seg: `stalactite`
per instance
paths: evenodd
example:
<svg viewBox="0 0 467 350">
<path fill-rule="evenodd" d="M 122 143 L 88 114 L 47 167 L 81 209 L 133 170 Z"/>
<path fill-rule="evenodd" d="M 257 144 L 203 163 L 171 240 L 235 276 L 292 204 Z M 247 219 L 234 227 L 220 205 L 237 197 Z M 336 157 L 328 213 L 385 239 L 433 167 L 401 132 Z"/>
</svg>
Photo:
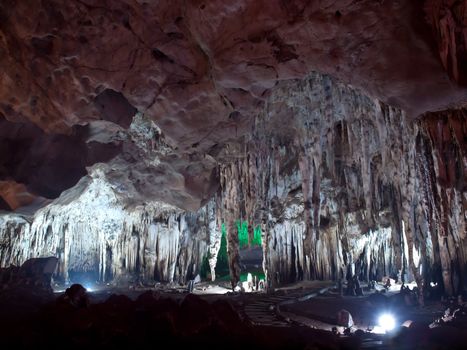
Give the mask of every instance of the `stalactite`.
<svg viewBox="0 0 467 350">
<path fill-rule="evenodd" d="M 196 213 L 190 213 L 162 203 L 154 202 L 132 207 L 125 207 L 110 185 L 98 172 L 83 179 L 76 187 L 66 192 L 52 204 L 40 210 L 30 219 L 31 223 L 19 214 L 0 215 L 1 266 L 12 264 L 19 265 L 29 258 L 41 256 L 58 256 L 59 262 L 56 278 L 66 281 L 78 273 L 88 273 L 91 279 L 108 282 L 123 283 L 134 282 L 151 283 L 155 281 L 184 283 L 195 276 L 199 271 L 202 259 L 210 248 L 208 244 L 217 245 L 216 240 L 219 235 L 215 219 L 215 202 L 211 201 Z"/>
<path fill-rule="evenodd" d="M 264 112 L 256 117 L 251 138 L 247 141 L 244 156 L 223 167 L 223 172 L 232 174 L 229 169 L 249 167 L 248 171 L 242 170 L 236 179 L 226 176 L 221 198 L 228 198 L 229 181 L 234 181 L 236 190 L 247 192 L 235 195 L 245 199 L 248 216 L 262 218 L 264 265 L 268 278 L 280 283 L 309 278 L 334 279 L 341 278 L 345 271 L 354 271 L 357 265 L 366 278 L 389 276 L 407 281 L 415 279 L 422 292 L 424 285 L 437 279 L 434 273 L 443 269 L 446 292 L 450 294 L 456 292 L 450 266 L 456 266 L 457 271 L 465 271 L 467 251 L 465 220 L 466 197 L 465 184 L 467 162 L 465 152 L 466 119 L 464 111 L 428 115 L 420 120 L 411 120 L 401 111 L 365 96 L 358 91 L 325 75 L 313 74 L 303 81 L 283 82 L 268 98 Z M 413 251 L 421 252 L 420 263 L 415 264 Z M 405 223 L 407 242 L 404 247 L 402 222 Z M 465 273 L 458 272 L 460 281 L 467 281 Z"/>
<path fill-rule="evenodd" d="M 58 276 L 66 281 L 78 272 L 89 272 L 102 281 L 185 282 L 196 274 L 209 251 L 209 264 L 213 279 L 221 240 L 220 226 L 223 222 L 227 228 L 228 253 L 232 287 L 240 280 L 239 247 L 236 220 L 248 221 L 251 228 L 260 225 L 263 251 L 263 267 L 269 284 L 273 285 L 305 279 L 340 279 L 351 273 L 367 279 L 380 279 L 387 276 L 407 281 L 416 280 L 421 292 L 431 282 L 442 282 L 447 294 L 460 293 L 467 285 L 467 234 L 466 230 L 467 186 L 467 111 L 459 110 L 427 114 L 418 120 L 409 119 L 404 112 L 366 96 L 355 89 L 328 76 L 315 73 L 302 81 L 282 81 L 266 99 L 264 111 L 255 117 L 251 134 L 239 143 L 226 146 L 225 154 L 233 156 L 218 166 L 221 189 L 207 205 L 193 214 L 161 203 L 152 202 L 137 206 L 124 204 L 118 191 L 107 182 L 98 167 L 72 190 L 66 192 L 51 205 L 40 210 L 31 218 L 15 214 L 0 215 L 0 265 L 20 264 L 29 257 L 53 255 L 59 258 Z M 140 143 L 152 141 L 154 135 L 150 132 Z M 134 135 L 144 135 L 144 130 Z"/>
<path fill-rule="evenodd" d="M 239 241 L 235 221 L 240 215 L 239 191 L 237 179 L 239 179 L 239 173 L 238 164 L 234 164 L 234 165 L 224 169 L 221 172 L 223 188 L 226 194 L 223 198 L 223 220 L 226 224 L 227 232 L 227 247 L 230 275 L 230 277 L 232 288 L 235 288 L 240 279 L 240 268 L 239 245 Z"/>
</svg>

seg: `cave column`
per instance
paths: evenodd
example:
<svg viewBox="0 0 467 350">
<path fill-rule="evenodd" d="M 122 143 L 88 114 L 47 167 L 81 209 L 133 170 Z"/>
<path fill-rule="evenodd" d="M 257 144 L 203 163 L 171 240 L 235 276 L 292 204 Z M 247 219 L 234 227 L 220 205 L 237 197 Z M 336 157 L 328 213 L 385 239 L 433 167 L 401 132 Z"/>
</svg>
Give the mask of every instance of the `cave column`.
<svg viewBox="0 0 467 350">
<path fill-rule="evenodd" d="M 424 281 L 420 273 L 419 268 L 415 265 L 413 252 L 415 248 L 414 239 L 414 228 L 413 221 L 411 226 L 411 224 L 405 225 L 404 220 L 402 223 L 403 234 L 405 235 L 407 242 L 408 265 L 413 275 L 417 285 L 419 293 L 419 304 L 424 307 Z"/>
<path fill-rule="evenodd" d="M 299 159 L 299 164 L 300 172 L 302 179 L 302 188 L 304 204 L 304 212 L 305 230 L 303 238 L 304 270 L 305 279 L 311 279 L 311 269 L 310 258 L 311 254 L 312 220 L 312 204 L 310 167 L 310 163 L 308 158 L 303 150 Z"/>
<path fill-rule="evenodd" d="M 238 188 L 239 176 L 238 166 L 235 162 L 222 169 L 222 182 L 224 186 L 224 196 L 223 200 L 224 210 L 226 214 L 224 218 L 226 222 L 227 234 L 227 250 L 231 283 L 232 289 L 234 289 L 240 280 L 240 268 L 239 241 L 237 231 L 235 225 L 235 221 L 239 216 Z"/>
<path fill-rule="evenodd" d="M 448 243 L 448 237 L 443 234 L 444 233 L 439 233 L 438 236 L 439 248 L 439 252 L 442 271 L 442 276 L 444 287 L 445 293 L 451 297 L 454 293 L 454 289 L 452 283 L 451 258 Z"/>
<path fill-rule="evenodd" d="M 235 225 L 235 220 L 232 215 L 228 215 L 227 222 L 227 248 L 229 263 L 229 267 L 232 289 L 234 289 L 240 280 L 240 268 L 239 245 L 239 241 L 238 236 Z"/>
<path fill-rule="evenodd" d="M 63 269 L 63 274 L 64 282 L 67 283 L 69 282 L 68 265 L 69 258 L 70 252 L 70 239 L 68 234 L 67 229 L 65 229 L 63 235 L 64 233 L 64 239 L 63 260 L 63 265 L 62 263 Z"/>
<path fill-rule="evenodd" d="M 208 218 L 209 240 L 209 264 L 211 275 L 211 281 L 215 281 L 216 277 L 215 269 L 217 264 L 217 259 L 221 243 L 221 238 L 222 234 L 220 229 L 216 228 L 220 225 L 220 220 L 217 220 L 216 211 L 220 208 L 217 208 L 217 200 L 215 204 L 208 204 Z"/>
</svg>

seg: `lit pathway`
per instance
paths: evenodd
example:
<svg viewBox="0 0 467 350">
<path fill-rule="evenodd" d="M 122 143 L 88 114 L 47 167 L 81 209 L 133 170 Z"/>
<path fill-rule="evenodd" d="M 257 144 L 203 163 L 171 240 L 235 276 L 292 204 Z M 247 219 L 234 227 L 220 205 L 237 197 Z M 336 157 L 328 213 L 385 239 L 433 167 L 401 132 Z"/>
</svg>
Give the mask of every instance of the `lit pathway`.
<svg viewBox="0 0 467 350">
<path fill-rule="evenodd" d="M 287 295 L 281 296 L 273 296 L 265 295 L 258 299 L 251 301 L 247 301 L 244 309 L 245 315 L 252 325 L 261 326 L 266 326 L 287 327 L 291 324 L 278 315 L 276 311 L 277 306 L 280 302 L 288 300 L 292 300 L 292 296 Z"/>
<path fill-rule="evenodd" d="M 313 288 L 301 289 L 288 289 L 286 294 L 271 294 L 255 295 L 253 298 L 245 300 L 244 313 L 248 321 L 253 325 L 257 326 L 280 327 L 290 327 L 299 324 L 310 327 L 330 330 L 333 325 L 328 324 L 295 315 L 289 319 L 289 313 L 281 313 L 281 306 L 307 300 L 326 293 L 331 288 L 335 285 L 321 286 Z M 383 342 L 384 336 L 378 335 L 366 334 L 361 340 L 360 349 L 377 350 L 385 350 L 391 347 Z"/>
<path fill-rule="evenodd" d="M 245 301 L 244 313 L 246 317 L 252 325 L 261 326 L 290 327 L 292 322 L 280 315 L 280 306 L 301 301 L 303 301 L 324 293 L 332 286 L 328 286 L 323 288 L 301 289 L 295 289 L 283 290 L 281 293 L 256 295 L 254 299 Z"/>
</svg>

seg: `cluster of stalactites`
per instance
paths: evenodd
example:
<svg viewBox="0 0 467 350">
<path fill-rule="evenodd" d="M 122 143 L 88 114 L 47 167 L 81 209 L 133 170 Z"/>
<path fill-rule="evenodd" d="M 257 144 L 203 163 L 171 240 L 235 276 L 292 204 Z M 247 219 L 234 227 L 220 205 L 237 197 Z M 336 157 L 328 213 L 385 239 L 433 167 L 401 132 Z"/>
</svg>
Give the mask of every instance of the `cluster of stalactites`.
<svg viewBox="0 0 467 350">
<path fill-rule="evenodd" d="M 447 114 L 433 114 L 419 121 L 411 120 L 402 112 L 363 95 L 351 87 L 319 74 L 314 74 L 306 80 L 286 83 L 275 90 L 268 100 L 264 113 L 256 118 L 254 131 L 245 148 L 244 156 L 221 168 L 222 200 L 225 219 L 230 229 L 235 218 L 241 217 L 251 222 L 262 225 L 265 268 L 271 281 L 281 283 L 301 279 L 339 279 L 353 273 L 375 279 L 389 274 L 404 280 L 415 279 L 421 286 L 422 280 L 440 282 L 442 269 L 446 291 L 451 294 L 465 282 L 465 215 L 466 201 L 465 182 L 466 164 L 465 145 L 466 119 L 463 111 Z M 230 234 L 231 269 L 238 270 L 236 234 Z M 367 237 L 377 231 L 382 238 L 376 242 Z M 353 246 L 367 241 L 358 252 Z"/>
<path fill-rule="evenodd" d="M 98 177 L 81 180 L 88 182 L 82 194 L 70 201 L 58 200 L 54 203 L 40 210 L 28 221 L 19 215 L 11 214 L 0 217 L 1 223 L 0 238 L 2 243 L 1 256 L 1 266 L 20 265 L 30 257 L 55 256 L 60 259 L 56 277 L 65 281 L 87 274 L 87 278 L 102 281 L 151 283 L 155 281 L 184 283 L 188 280 L 194 278 L 199 271 L 203 257 L 207 254 L 209 241 L 215 242 L 219 235 L 216 231 L 214 201 L 209 202 L 205 207 L 194 213 L 184 212 L 174 207 L 155 202 L 126 209 L 120 202 L 110 186 L 104 179 Z"/>
</svg>

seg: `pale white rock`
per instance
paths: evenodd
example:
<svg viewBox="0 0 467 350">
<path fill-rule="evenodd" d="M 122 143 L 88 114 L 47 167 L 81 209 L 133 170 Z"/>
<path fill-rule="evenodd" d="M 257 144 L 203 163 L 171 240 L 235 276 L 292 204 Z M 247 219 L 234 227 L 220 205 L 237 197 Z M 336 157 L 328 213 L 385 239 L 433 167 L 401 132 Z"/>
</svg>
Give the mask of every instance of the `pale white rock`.
<svg viewBox="0 0 467 350">
<path fill-rule="evenodd" d="M 55 256 L 59 258 L 58 277 L 67 280 L 76 272 L 85 273 L 99 281 L 146 282 L 158 281 L 183 283 L 195 277 L 199 270 L 202 258 L 207 254 L 210 236 L 217 236 L 208 229 L 215 229 L 216 225 L 208 222 L 215 219 L 212 213 L 212 202 L 195 213 L 185 212 L 175 207 L 159 202 L 152 202 L 132 207 L 126 206 L 114 189 L 105 179 L 103 173 L 95 170 L 91 175 L 84 178 L 73 188 L 65 192 L 50 205 L 38 210 L 33 217 L 26 217 L 16 214 L 0 215 L 0 238 L 4 248 L 0 250 L 2 266 L 17 265 L 32 257 Z"/>
</svg>

